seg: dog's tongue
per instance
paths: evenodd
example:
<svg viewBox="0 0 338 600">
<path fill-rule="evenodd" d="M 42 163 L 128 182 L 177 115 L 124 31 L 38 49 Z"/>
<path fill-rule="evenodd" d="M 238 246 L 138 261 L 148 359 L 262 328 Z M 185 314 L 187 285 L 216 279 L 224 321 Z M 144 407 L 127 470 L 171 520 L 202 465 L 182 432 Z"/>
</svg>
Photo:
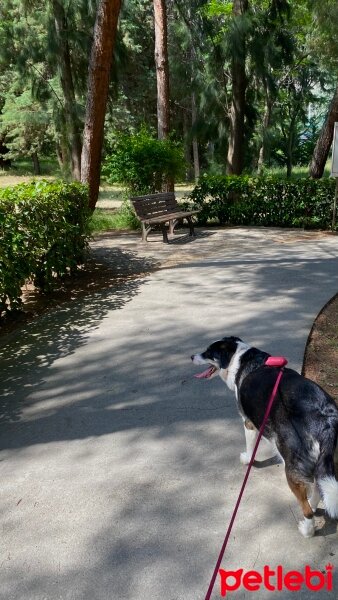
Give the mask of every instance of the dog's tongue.
<svg viewBox="0 0 338 600">
<path fill-rule="evenodd" d="M 208 378 L 212 375 L 214 371 L 214 367 L 209 367 L 208 369 L 201 373 L 197 374 L 194 375 L 194 377 L 199 379 Z"/>
</svg>

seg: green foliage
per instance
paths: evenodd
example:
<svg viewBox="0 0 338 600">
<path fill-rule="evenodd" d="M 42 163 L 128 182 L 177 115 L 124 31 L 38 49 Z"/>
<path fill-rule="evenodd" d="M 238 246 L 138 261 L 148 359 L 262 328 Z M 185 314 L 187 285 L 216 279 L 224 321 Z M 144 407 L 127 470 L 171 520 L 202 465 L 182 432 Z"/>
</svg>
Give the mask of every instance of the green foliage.
<svg viewBox="0 0 338 600">
<path fill-rule="evenodd" d="M 317 229 L 327 229 L 331 227 L 332 209 L 335 182 L 331 179 L 314 180 L 307 178 L 288 180 L 272 177 L 222 176 L 204 176 L 189 196 L 195 207 L 201 209 L 198 218 L 200 223 L 204 224 L 208 222 L 217 220 L 220 224 L 237 225 L 292 227 L 301 227 Z"/>
<path fill-rule="evenodd" d="M 0 189 L 0 314 L 7 308 L 18 309 L 21 303 L 21 288 L 27 279 L 34 279 L 36 285 L 46 291 L 51 289 L 57 277 L 61 277 L 73 270 L 83 261 L 87 244 L 88 232 L 88 189 L 79 183 L 51 182 L 41 181 Z"/>
<path fill-rule="evenodd" d="M 312 35 L 312 38 L 310 42 L 312 51 L 318 53 L 323 65 L 327 66 L 327 61 L 334 68 L 337 74 L 338 62 L 338 41 L 337 37 L 338 15 L 338 6 L 336 0 L 306 0 L 311 13 L 315 15 L 318 29 L 317 34 Z"/>
<path fill-rule="evenodd" d="M 170 139 L 159 140 L 154 137 L 144 127 L 136 134 L 123 134 L 117 137 L 110 154 L 105 161 L 102 172 L 109 183 L 122 183 L 130 195 L 140 195 L 148 193 L 155 193 L 161 191 L 164 183 L 168 180 L 175 180 L 183 175 L 184 169 L 184 162 L 183 153 L 179 145 Z"/>
<path fill-rule="evenodd" d="M 32 100 L 31 94 L 29 90 L 24 90 L 20 95 L 8 94 L 5 101 L 0 118 L 0 135 L 6 138 L 6 146 L 9 150 L 5 158 L 14 159 L 21 156 L 31 156 L 35 154 L 40 154 L 43 145 L 48 139 L 48 129 L 50 121 L 50 116 L 47 111 L 43 111 L 38 102 Z"/>
<path fill-rule="evenodd" d="M 260 155 L 265 168 L 280 165 L 306 164 L 314 146 L 332 95 L 337 77 L 338 53 L 338 3 L 334 0 L 250 0 L 245 16 L 234 18 L 232 0 L 178 0 L 168 3 L 168 42 L 170 73 L 171 124 L 177 138 L 185 144 L 185 156 L 192 172 L 192 140 L 197 141 L 201 171 L 224 172 L 229 138 L 229 113 L 232 96 L 231 60 L 244 52 L 240 39 L 245 38 L 245 65 L 247 84 L 243 154 L 245 171 L 256 170 Z M 37 0 L 1 0 L 0 5 L 0 110 L 3 114 L 2 142 L 17 156 L 39 155 L 54 152 L 64 175 L 71 172 L 72 123 L 77 122 L 80 131 L 84 113 L 89 56 L 97 1 L 61 0 L 57 2 Z M 126 0 L 122 5 L 109 94 L 108 112 L 106 120 L 107 137 L 138 130 L 143 122 L 156 129 L 156 84 L 153 41 L 153 4 L 145 0 Z M 62 85 L 64 78 L 60 56 L 68 45 L 75 98 L 70 107 Z M 55 9 L 57 5 L 65 12 L 64 28 L 56 29 Z M 107 138 L 105 149 L 111 147 Z"/>
<path fill-rule="evenodd" d="M 0 4 L 0 110 L 5 103 L 6 126 L 4 130 L 6 141 L 12 153 L 24 157 L 37 153 L 43 140 L 45 152 L 47 141 L 49 151 L 54 149 L 65 173 L 70 172 L 71 122 L 78 121 L 81 130 L 84 109 L 87 80 L 89 51 L 91 46 L 96 7 L 95 1 L 76 0 L 72 2 L 61 0 L 57 2 L 37 0 L 3 0 Z M 76 97 L 72 107 L 64 92 L 62 82 L 65 78 L 63 63 L 60 57 L 69 47 L 70 67 Z M 64 14 L 64 27 L 61 32 L 57 26 L 55 11 L 58 7 Z"/>
</svg>

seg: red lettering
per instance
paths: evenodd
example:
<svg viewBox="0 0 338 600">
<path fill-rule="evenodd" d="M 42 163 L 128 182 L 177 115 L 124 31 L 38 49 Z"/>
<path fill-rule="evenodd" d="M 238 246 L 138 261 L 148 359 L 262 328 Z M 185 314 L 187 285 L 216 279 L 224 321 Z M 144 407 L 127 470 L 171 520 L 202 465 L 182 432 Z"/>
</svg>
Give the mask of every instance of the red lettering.
<svg viewBox="0 0 338 600">
<path fill-rule="evenodd" d="M 241 577 L 244 569 L 240 569 L 236 571 L 226 571 L 222 569 L 219 569 L 219 573 L 221 578 L 221 596 L 225 598 L 227 591 L 233 591 L 238 589 L 241 583 Z M 230 577 L 235 578 L 235 583 L 231 584 L 228 583 L 227 580 Z"/>
<path fill-rule="evenodd" d="M 284 584 L 287 589 L 291 591 L 298 591 L 301 589 L 304 578 L 302 574 L 300 572 L 296 571 L 291 571 L 287 573 L 286 572 L 284 579 Z"/>
<path fill-rule="evenodd" d="M 270 584 L 270 576 L 274 576 L 275 575 L 275 571 L 272 570 L 268 567 L 270 566 L 265 565 L 264 568 L 264 585 L 267 590 L 271 591 L 275 591 L 275 589 L 276 589 L 274 585 Z"/>
<path fill-rule="evenodd" d="M 331 592 L 333 588 L 333 579 L 332 575 L 333 567 L 332 563 L 325 566 L 326 574 L 312 568 L 307 564 L 303 573 L 295 570 L 284 573 L 282 565 L 278 565 L 275 571 L 271 569 L 267 564 L 264 567 L 262 576 L 258 571 L 251 570 L 243 574 L 243 569 L 239 569 L 235 571 L 227 571 L 219 568 L 221 594 L 222 598 L 226 596 L 227 592 L 237 590 L 242 585 L 248 591 L 256 591 L 261 590 L 262 583 L 267 591 L 281 591 L 285 588 L 292 592 L 301 590 L 304 584 L 310 591 L 318 591 L 325 588 Z M 271 581 L 274 576 L 275 580 Z"/>
<path fill-rule="evenodd" d="M 310 566 L 306 565 L 305 570 L 305 583 L 308 588 L 312 591 L 316 591 L 320 590 L 324 587 L 325 583 L 325 578 L 323 574 L 319 571 L 313 570 L 312 571 Z M 319 582 L 315 583 L 312 582 L 313 578 L 315 578 L 319 579 Z"/>
<path fill-rule="evenodd" d="M 328 564 L 326 567 L 327 573 L 327 589 L 330 591 L 332 591 L 333 587 L 332 586 L 332 574 L 333 566 L 332 564 Z"/>
<path fill-rule="evenodd" d="M 281 565 L 278 565 L 277 568 L 277 590 L 280 591 L 283 589 L 283 569 Z"/>
<path fill-rule="evenodd" d="M 243 585 L 247 591 L 256 591 L 260 589 L 260 585 L 262 582 L 262 576 L 256 571 L 247 571 L 243 577 Z"/>
</svg>

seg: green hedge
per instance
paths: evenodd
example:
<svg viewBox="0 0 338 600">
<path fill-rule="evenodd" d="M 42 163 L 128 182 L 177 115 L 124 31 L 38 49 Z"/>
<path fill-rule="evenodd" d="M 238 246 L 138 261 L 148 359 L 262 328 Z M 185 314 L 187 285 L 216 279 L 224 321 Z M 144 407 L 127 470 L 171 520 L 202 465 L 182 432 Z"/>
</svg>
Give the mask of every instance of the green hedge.
<svg viewBox="0 0 338 600">
<path fill-rule="evenodd" d="M 198 218 L 201 225 L 215 220 L 222 224 L 237 225 L 253 225 L 287 227 L 298 227 L 327 229 L 331 227 L 335 181 L 331 179 L 315 180 L 311 179 L 283 180 L 271 177 L 225 176 L 203 176 L 190 195 L 194 207 L 202 209 Z"/>
<path fill-rule="evenodd" d="M 0 189 L 0 313 L 6 309 L 17 310 L 21 303 L 21 288 L 27 279 L 34 280 L 35 284 L 44 290 L 50 289 L 55 281 L 56 277 L 63 276 L 83 262 L 88 238 L 88 189 L 79 183 L 74 183 L 39 181 Z"/>
</svg>

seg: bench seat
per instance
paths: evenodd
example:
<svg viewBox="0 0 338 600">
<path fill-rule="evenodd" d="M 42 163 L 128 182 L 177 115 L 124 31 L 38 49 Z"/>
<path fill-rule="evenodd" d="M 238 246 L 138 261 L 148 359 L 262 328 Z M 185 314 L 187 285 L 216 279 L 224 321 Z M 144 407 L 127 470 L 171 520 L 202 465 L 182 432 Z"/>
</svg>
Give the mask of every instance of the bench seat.
<svg viewBox="0 0 338 600">
<path fill-rule="evenodd" d="M 169 233 L 173 235 L 175 227 L 180 220 L 186 219 L 189 226 L 191 236 L 195 236 L 192 216 L 198 214 L 199 210 L 189 211 L 183 211 L 177 202 L 173 192 L 165 193 L 150 194 L 145 196 L 133 197 L 131 199 L 135 212 L 141 223 L 142 229 L 142 240 L 146 243 L 148 235 L 152 228 L 152 225 L 161 225 L 164 243 L 169 243 L 168 234 L 165 223 L 169 223 Z"/>
</svg>

